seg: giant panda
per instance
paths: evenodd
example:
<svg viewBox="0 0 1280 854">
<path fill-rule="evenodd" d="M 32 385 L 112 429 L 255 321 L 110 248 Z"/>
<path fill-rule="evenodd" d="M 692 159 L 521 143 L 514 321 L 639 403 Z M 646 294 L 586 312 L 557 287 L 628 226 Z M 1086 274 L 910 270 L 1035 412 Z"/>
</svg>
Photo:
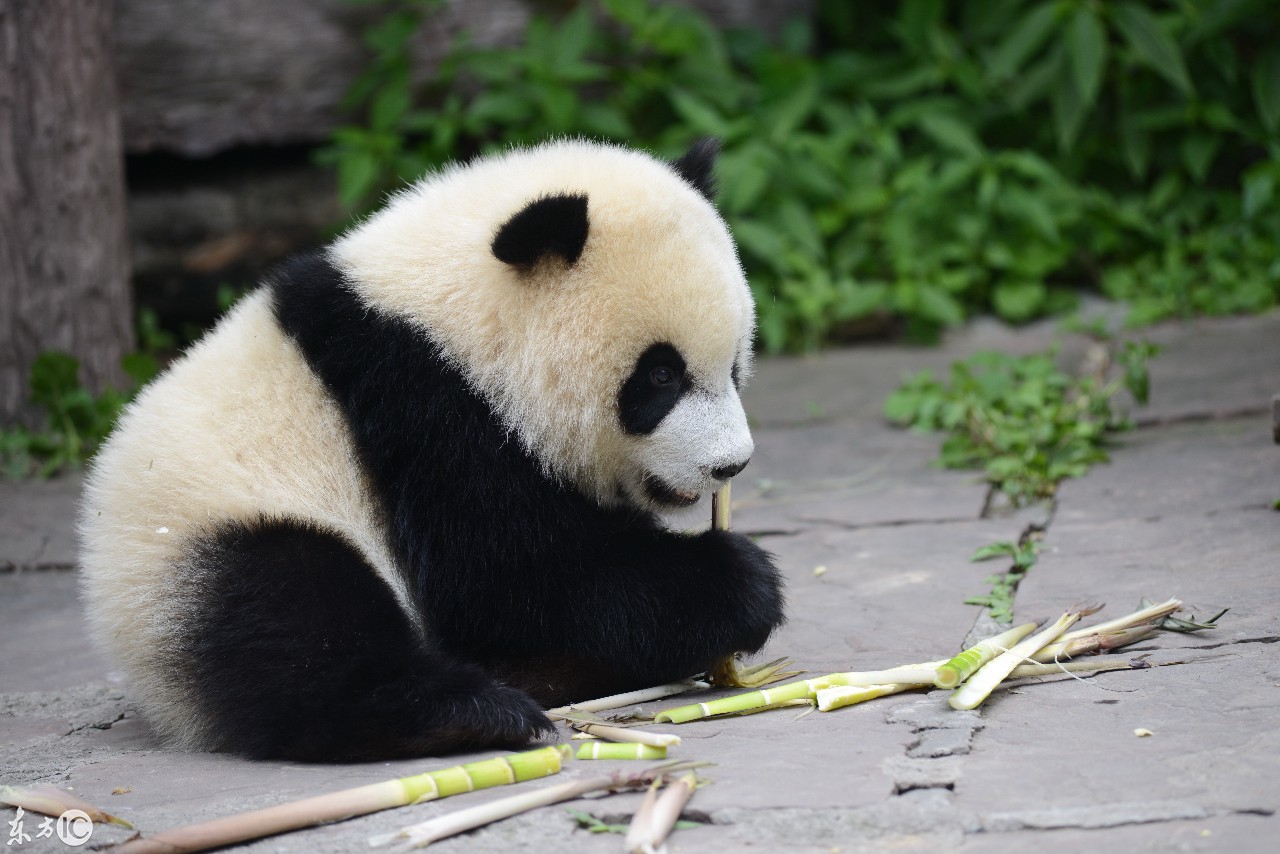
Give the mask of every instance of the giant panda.
<svg viewBox="0 0 1280 854">
<path fill-rule="evenodd" d="M 730 234 L 711 201 L 716 143 L 702 140 L 674 163 L 605 143 L 563 139 L 455 165 L 418 182 L 322 251 L 287 262 L 147 388 L 127 410 L 90 468 L 81 511 L 82 589 L 92 634 L 125 671 L 136 706 L 159 735 L 180 747 L 300 760 L 357 761 L 529 744 L 551 733 L 542 708 L 687 677 L 731 653 L 758 650 L 784 618 L 782 584 L 771 556 L 743 536 L 731 532 L 678 533 L 662 520 L 743 469 L 754 449 L 738 388 L 751 371 L 754 307 Z"/>
</svg>

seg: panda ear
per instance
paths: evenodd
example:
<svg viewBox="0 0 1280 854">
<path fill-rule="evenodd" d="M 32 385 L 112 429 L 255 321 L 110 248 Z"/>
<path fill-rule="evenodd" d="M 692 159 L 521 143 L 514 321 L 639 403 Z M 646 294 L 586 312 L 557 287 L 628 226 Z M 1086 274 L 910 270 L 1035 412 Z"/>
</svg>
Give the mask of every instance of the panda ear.
<svg viewBox="0 0 1280 854">
<path fill-rule="evenodd" d="M 711 137 L 705 137 L 696 141 L 684 155 L 671 164 L 678 174 L 710 201 L 714 201 L 716 188 L 713 172 L 715 161 L 720 149 L 719 140 Z"/>
<path fill-rule="evenodd" d="M 491 243 L 491 250 L 498 259 L 508 264 L 522 268 L 530 268 L 547 254 L 561 255 L 570 266 L 578 260 L 586 241 L 589 226 L 587 212 L 588 200 L 586 195 L 562 193 L 539 198 L 529 203 L 499 228 Z"/>
</svg>

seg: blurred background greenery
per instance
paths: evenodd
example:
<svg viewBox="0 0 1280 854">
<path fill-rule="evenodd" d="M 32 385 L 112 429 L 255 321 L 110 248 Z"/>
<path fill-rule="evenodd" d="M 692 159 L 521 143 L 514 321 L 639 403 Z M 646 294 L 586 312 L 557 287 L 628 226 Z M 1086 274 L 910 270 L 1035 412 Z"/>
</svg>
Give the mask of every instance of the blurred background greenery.
<svg viewBox="0 0 1280 854">
<path fill-rule="evenodd" d="M 1274 305 L 1280 292 L 1278 181 L 1280 177 L 1280 6 L 1270 0 L 986 0 L 970 3 L 922 0 L 887 3 L 820 2 L 812 18 L 795 18 L 778 32 L 717 28 L 694 9 L 639 0 L 603 0 L 536 15 L 519 46 L 480 50 L 461 39 L 428 85 L 414 87 L 408 42 L 435 2 L 381 2 L 387 15 L 365 35 L 374 59 L 349 96 L 364 121 L 340 128 L 319 158 L 336 168 L 343 200 L 357 212 L 376 206 L 383 193 L 445 161 L 566 133 L 623 142 L 675 157 L 697 136 L 722 139 L 719 205 L 733 228 L 758 304 L 760 345 L 767 352 L 804 351 L 870 334 L 891 333 L 926 342 L 977 312 L 1019 322 L 1070 310 L 1085 291 L 1128 302 L 1132 324 L 1193 315 L 1259 311 Z"/>
</svg>

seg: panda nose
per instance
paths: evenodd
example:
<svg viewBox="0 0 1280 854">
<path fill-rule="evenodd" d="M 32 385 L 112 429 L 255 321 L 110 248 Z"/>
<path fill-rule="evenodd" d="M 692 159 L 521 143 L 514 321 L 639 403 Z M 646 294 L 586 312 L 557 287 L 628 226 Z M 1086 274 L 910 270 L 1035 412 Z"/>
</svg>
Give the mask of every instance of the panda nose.
<svg viewBox="0 0 1280 854">
<path fill-rule="evenodd" d="M 712 470 L 711 475 L 716 479 L 726 481 L 737 475 L 748 465 L 749 459 L 741 462 L 741 463 L 724 466 Z"/>
</svg>

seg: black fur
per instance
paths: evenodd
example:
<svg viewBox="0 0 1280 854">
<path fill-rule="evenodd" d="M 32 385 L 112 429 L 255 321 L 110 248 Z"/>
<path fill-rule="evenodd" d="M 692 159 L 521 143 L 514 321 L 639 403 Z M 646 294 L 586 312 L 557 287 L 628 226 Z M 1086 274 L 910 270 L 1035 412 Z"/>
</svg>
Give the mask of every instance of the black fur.
<svg viewBox="0 0 1280 854">
<path fill-rule="evenodd" d="M 671 164 L 678 173 L 707 199 L 713 201 L 717 190 L 714 175 L 714 166 L 721 147 L 718 139 L 707 137 L 695 141 L 688 151 Z"/>
<path fill-rule="evenodd" d="M 496 258 L 508 264 L 529 269 L 544 257 L 551 254 L 560 255 L 571 266 L 579 259 L 587 238 L 589 228 L 587 195 L 559 194 L 541 197 L 529 203 L 500 227 L 493 239 L 491 249 Z"/>
<path fill-rule="evenodd" d="M 635 368 L 623 385 L 618 396 L 618 406 L 623 429 L 634 435 L 644 435 L 652 432 L 675 406 L 689 386 L 684 359 L 675 347 L 665 342 L 650 346 L 638 359 Z M 663 383 L 653 373 L 660 368 L 669 371 L 672 377 L 671 381 Z"/>
<path fill-rule="evenodd" d="M 197 582 L 186 623 L 171 654 L 175 673 L 182 673 L 199 698 L 204 713 L 214 722 L 218 748 L 259 758 L 282 757 L 298 760 L 359 761 L 499 745 L 518 746 L 553 729 L 530 697 L 498 683 L 480 670 L 438 654 L 418 636 L 392 594 L 352 546 L 333 533 L 293 521 L 261 519 L 251 523 L 225 524 L 191 547 L 184 571 Z"/>
<path fill-rule="evenodd" d="M 637 510 L 604 510 L 568 486 L 550 479 L 429 340 L 403 320 L 366 310 L 323 255 L 311 255 L 286 265 L 273 284 L 276 315 L 342 407 L 386 514 L 389 542 L 421 610 L 430 639 L 416 644 L 387 591 L 354 551 L 332 534 L 282 522 L 227 529 L 197 550 L 194 558 L 208 575 L 202 606 L 209 610 L 190 630 L 199 686 L 227 748 L 262 756 L 339 758 L 405 754 L 539 736 L 539 727 L 526 700 L 501 686 L 515 686 L 548 706 L 669 681 L 705 670 L 726 653 L 758 649 L 784 618 L 779 576 L 769 555 L 743 536 L 720 531 L 688 536 L 671 533 Z M 476 705 L 462 710 L 456 697 L 474 690 Z"/>
</svg>

